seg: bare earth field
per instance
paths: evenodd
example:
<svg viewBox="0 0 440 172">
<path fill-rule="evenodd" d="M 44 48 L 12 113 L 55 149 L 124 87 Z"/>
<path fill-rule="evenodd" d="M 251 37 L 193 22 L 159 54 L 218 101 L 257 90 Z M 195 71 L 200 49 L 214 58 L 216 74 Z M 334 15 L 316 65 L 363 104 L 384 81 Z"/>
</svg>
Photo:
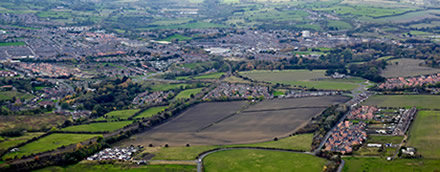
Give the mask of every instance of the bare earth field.
<svg viewBox="0 0 440 172">
<path fill-rule="evenodd" d="M 148 146 L 150 143 L 156 146 L 168 144 L 170 146 L 183 146 L 187 144 L 194 145 L 222 145 L 252 143 L 272 140 L 273 138 L 287 136 L 303 126 L 314 116 L 318 114 L 331 104 L 344 102 L 349 98 L 340 96 L 326 96 L 328 97 L 270 100 L 261 102 L 244 111 L 248 103 L 244 101 L 238 102 L 222 102 L 202 103 L 192 107 L 175 118 L 164 124 L 143 133 L 135 135 L 120 145 L 141 145 Z"/>
<path fill-rule="evenodd" d="M 423 66 L 419 66 L 419 64 L 424 62 L 423 60 L 411 59 L 395 59 L 397 60 L 393 60 L 389 61 L 389 64 L 386 69 L 381 72 L 382 77 L 401 77 L 414 76 L 431 74 L 440 72 L 440 69 L 437 69 Z M 395 64 L 395 62 L 398 62 L 398 65 Z"/>
</svg>

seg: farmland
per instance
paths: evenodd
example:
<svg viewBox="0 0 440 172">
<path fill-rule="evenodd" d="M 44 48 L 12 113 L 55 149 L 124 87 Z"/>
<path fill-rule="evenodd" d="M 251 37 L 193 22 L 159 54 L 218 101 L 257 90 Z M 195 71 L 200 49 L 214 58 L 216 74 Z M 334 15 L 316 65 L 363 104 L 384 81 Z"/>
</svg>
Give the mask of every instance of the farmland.
<svg viewBox="0 0 440 172">
<path fill-rule="evenodd" d="M 329 105 L 346 101 L 348 98 L 340 96 L 329 97 L 290 99 L 285 99 L 264 101 L 259 104 L 253 105 L 248 109 L 246 109 L 248 103 L 244 101 L 238 102 L 225 102 L 201 103 L 190 108 L 172 120 L 149 131 L 135 135 L 130 139 L 122 143 L 125 145 L 137 144 L 146 145 L 152 144 L 156 146 L 167 144 L 171 146 L 182 146 L 186 144 L 195 145 L 226 145 L 251 143 L 269 141 L 276 137 L 280 138 L 291 134 L 299 128 L 306 124 L 309 119 L 318 114 Z M 306 106 L 310 101 L 317 105 L 312 108 L 312 105 Z"/>
<path fill-rule="evenodd" d="M 165 91 L 172 90 L 178 88 L 182 88 L 180 87 L 185 88 L 187 86 L 189 86 L 189 84 L 155 84 L 157 85 L 153 85 L 152 88 L 153 91 Z"/>
<path fill-rule="evenodd" d="M 420 66 L 419 64 L 424 62 L 424 60 L 412 59 L 395 59 L 397 60 L 392 60 L 388 61 L 389 65 L 387 66 L 385 70 L 381 71 L 381 75 L 385 77 L 401 77 L 414 76 L 438 73 L 440 72 L 440 69 L 430 68 L 431 67 Z M 396 66 L 396 62 L 398 63 Z"/>
<path fill-rule="evenodd" d="M 72 126 L 65 128 L 62 129 L 62 131 L 79 132 L 104 132 L 113 131 L 122 128 L 127 125 L 133 123 L 130 121 L 121 121 L 117 122 L 113 122 L 97 123 L 86 124 L 73 126 Z"/>
<path fill-rule="evenodd" d="M 315 70 L 311 71 L 307 70 L 294 70 L 272 71 L 264 71 L 260 71 L 240 72 L 241 75 L 260 81 L 265 81 L 273 83 L 288 84 L 294 86 L 300 86 L 309 88 L 324 89 L 339 90 L 337 89 L 344 90 L 351 90 L 357 88 L 359 83 L 363 82 L 363 80 L 355 78 L 351 79 L 332 79 L 325 75 L 325 70 Z"/>
<path fill-rule="evenodd" d="M 425 171 L 434 171 L 440 168 L 440 161 L 436 160 L 418 159 L 399 159 L 391 161 L 386 161 L 385 159 L 377 158 L 362 158 L 346 157 L 348 158 L 343 158 L 346 162 L 343 169 L 344 172 L 356 172 L 360 171 L 373 172 L 402 172 Z"/>
<path fill-rule="evenodd" d="M 365 101 L 365 105 L 377 106 L 382 107 L 410 107 L 415 106 L 419 108 L 437 109 L 440 108 L 440 96 L 430 95 L 374 95 Z"/>
<path fill-rule="evenodd" d="M 296 153 L 261 150 L 246 150 L 234 150 L 222 151 L 211 154 L 206 157 L 203 163 L 205 168 L 207 172 L 216 171 L 275 171 L 283 171 L 287 169 L 295 171 L 322 171 L 323 167 L 327 162 L 327 160 L 310 155 Z"/>
<path fill-rule="evenodd" d="M 418 152 L 425 158 L 431 158 L 440 159 L 440 126 L 438 125 L 440 122 L 440 111 L 420 111 L 416 116 L 415 120 L 412 125 L 409 134 L 409 139 L 407 145 L 417 148 Z"/>
<path fill-rule="evenodd" d="M 18 157 L 25 156 L 36 153 L 40 152 L 44 152 L 50 150 L 55 149 L 62 146 L 66 146 L 71 144 L 75 144 L 101 135 L 97 135 L 79 134 L 52 134 L 50 135 L 42 138 L 38 140 L 25 145 L 21 147 L 19 147 L 19 151 L 11 153 L 6 154 L 3 158 L 11 158 L 16 156 Z"/>
<path fill-rule="evenodd" d="M 153 107 L 149 108 L 138 115 L 134 117 L 136 118 L 147 118 L 157 114 L 160 112 L 164 111 L 167 107 L 168 106 L 160 106 L 158 107 Z"/>
<path fill-rule="evenodd" d="M 162 41 L 167 41 L 172 42 L 170 41 L 176 40 L 183 41 L 193 39 L 190 37 L 185 36 L 178 34 L 174 34 L 176 35 L 173 35 L 161 40 Z"/>
</svg>

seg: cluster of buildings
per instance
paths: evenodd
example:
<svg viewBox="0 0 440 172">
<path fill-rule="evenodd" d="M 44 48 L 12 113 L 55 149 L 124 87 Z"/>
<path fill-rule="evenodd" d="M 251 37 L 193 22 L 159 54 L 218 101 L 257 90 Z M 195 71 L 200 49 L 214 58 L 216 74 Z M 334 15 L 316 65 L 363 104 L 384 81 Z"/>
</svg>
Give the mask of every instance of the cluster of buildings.
<svg viewBox="0 0 440 172">
<path fill-rule="evenodd" d="M 400 117 L 399 121 L 396 126 L 392 134 L 395 135 L 401 135 L 399 136 L 405 135 L 405 134 L 409 127 L 417 111 L 417 110 L 414 106 L 413 108 L 404 110 L 401 114 Z"/>
<path fill-rule="evenodd" d="M 418 87 L 423 86 L 429 84 L 435 84 L 440 82 L 440 73 L 436 74 L 434 74 L 425 76 L 411 77 L 406 78 L 402 77 L 392 78 L 387 79 L 386 82 L 382 83 L 378 86 L 378 88 L 383 89 L 405 88 Z"/>
<path fill-rule="evenodd" d="M 270 98 L 274 97 L 269 93 L 269 91 L 268 87 L 260 86 L 253 86 L 245 84 L 221 83 L 218 87 L 217 87 L 206 95 L 205 95 L 204 99 L 219 99 L 223 98 L 238 99 L 245 99 L 250 97 L 255 98 L 263 97 L 266 98 Z"/>
<path fill-rule="evenodd" d="M 81 72 L 78 68 L 69 68 L 64 66 L 60 66 L 54 65 L 47 63 L 16 63 L 15 65 L 15 69 L 29 73 L 29 75 L 40 76 L 48 77 L 52 78 L 67 77 L 77 74 Z"/>
<path fill-rule="evenodd" d="M 122 160 L 127 161 L 132 159 L 132 155 L 140 149 L 139 147 L 129 146 L 131 147 L 121 148 L 107 148 L 87 158 L 87 160 L 93 161 L 94 160 L 100 161 L 105 160 Z"/>
<path fill-rule="evenodd" d="M 349 121 L 344 121 L 340 123 L 333 129 L 332 133 L 325 143 L 325 151 L 339 152 L 343 154 L 345 154 L 352 153 L 353 149 L 353 146 L 362 144 L 366 139 L 367 137 L 367 133 L 365 132 L 366 124 L 362 122 L 355 124 Z"/>
<path fill-rule="evenodd" d="M 166 101 L 169 97 L 174 95 L 174 92 L 172 91 L 165 92 L 163 91 L 151 92 L 145 91 L 147 92 L 141 93 L 134 98 L 132 102 L 132 104 L 140 105 L 145 104 L 159 104 Z"/>
<path fill-rule="evenodd" d="M 0 77 L 11 77 L 19 75 L 16 73 L 18 72 L 9 71 L 0 71 Z"/>
<path fill-rule="evenodd" d="M 358 107 L 355 109 L 350 111 L 350 112 L 347 116 L 348 119 L 357 119 L 366 120 L 370 120 L 374 118 L 374 113 L 378 111 L 378 108 L 377 108 L 373 106 L 367 106 L 361 105 L 363 106 Z"/>
<path fill-rule="evenodd" d="M 286 95 L 281 96 L 279 97 L 290 98 L 297 98 L 308 97 L 312 97 L 325 96 L 338 95 L 343 94 L 339 91 L 310 91 L 296 90 L 292 90 L 288 92 L 287 91 Z"/>
</svg>

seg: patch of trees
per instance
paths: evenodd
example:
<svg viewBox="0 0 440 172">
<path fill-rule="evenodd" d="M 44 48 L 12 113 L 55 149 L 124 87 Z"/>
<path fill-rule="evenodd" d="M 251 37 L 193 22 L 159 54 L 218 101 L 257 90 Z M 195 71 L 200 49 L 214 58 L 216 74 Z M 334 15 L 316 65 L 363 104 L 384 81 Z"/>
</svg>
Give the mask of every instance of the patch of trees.
<svg viewBox="0 0 440 172">
<path fill-rule="evenodd" d="M 381 82 L 385 81 L 385 78 L 380 75 L 380 71 L 385 69 L 387 64 L 386 61 L 382 60 L 378 61 L 372 61 L 367 63 L 361 64 L 353 64 L 349 66 L 349 70 L 350 70 L 349 74 L 354 76 L 358 76 L 375 82 Z"/>
<path fill-rule="evenodd" d="M 82 103 L 81 108 L 93 111 L 92 112 L 92 116 L 98 117 L 112 110 L 117 109 L 122 109 L 127 106 L 130 105 L 136 94 L 146 91 L 142 86 L 137 83 L 131 82 L 131 79 L 125 77 L 123 78 L 118 78 L 114 80 L 107 80 L 97 83 L 91 85 L 88 87 L 97 91 L 87 91 L 84 89 L 79 89 L 79 95 L 75 103 Z"/>
</svg>

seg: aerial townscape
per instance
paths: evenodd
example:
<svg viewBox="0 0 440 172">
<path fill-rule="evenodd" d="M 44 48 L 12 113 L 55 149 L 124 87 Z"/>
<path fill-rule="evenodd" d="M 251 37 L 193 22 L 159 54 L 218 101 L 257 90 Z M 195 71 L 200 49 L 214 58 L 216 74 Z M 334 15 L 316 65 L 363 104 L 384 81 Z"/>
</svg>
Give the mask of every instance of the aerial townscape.
<svg viewBox="0 0 440 172">
<path fill-rule="evenodd" d="M 163 172 L 282 172 L 287 171 L 310 172 L 440 172 L 440 1 L 434 0 L 37 0 L 0 0 L 0 171 L 11 172 L 32 171 L 45 172 L 140 171 Z"/>
</svg>

